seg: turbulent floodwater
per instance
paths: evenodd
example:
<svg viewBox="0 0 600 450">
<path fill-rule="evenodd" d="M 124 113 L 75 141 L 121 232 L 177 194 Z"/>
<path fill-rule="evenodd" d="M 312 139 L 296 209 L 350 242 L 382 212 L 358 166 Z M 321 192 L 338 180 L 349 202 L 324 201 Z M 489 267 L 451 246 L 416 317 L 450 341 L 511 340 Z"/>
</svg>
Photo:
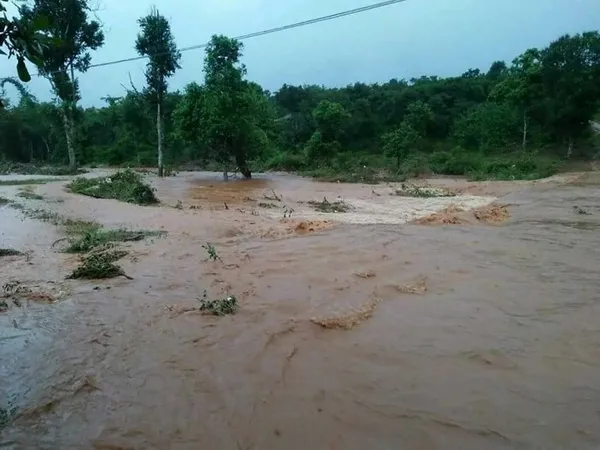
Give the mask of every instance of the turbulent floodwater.
<svg viewBox="0 0 600 450">
<path fill-rule="evenodd" d="M 133 255 L 120 263 L 133 280 L 119 279 L 96 283 L 62 282 L 75 260 L 49 248 L 61 233 L 52 225 L 22 218 L 10 208 L 0 208 L 1 245 L 32 251 L 30 257 L 0 260 L 0 280 L 51 284 L 62 299 L 50 305 L 33 301 L 0 315 L 0 407 L 10 402 L 18 409 L 16 419 L 0 433 L 0 448 L 209 449 L 597 449 L 600 445 L 600 177 L 594 172 L 570 182 L 471 184 L 464 191 L 486 197 L 465 197 L 462 201 L 477 207 L 500 195 L 513 217 L 505 224 L 432 227 L 400 224 L 403 220 L 445 206 L 423 200 L 391 198 L 384 187 L 321 184 L 289 177 L 227 185 L 191 175 L 154 181 L 158 196 L 170 205 L 181 199 L 183 210 L 164 206 L 147 208 L 69 195 L 58 182 L 36 188 L 47 199 L 33 203 L 73 217 L 97 220 L 105 225 L 167 230 L 168 237 L 132 246 Z M 213 319 L 189 310 L 206 289 L 211 296 L 236 294 L 242 305 L 237 315 Z M 340 196 L 360 208 L 344 218 L 310 214 L 303 201 Z M 354 314 L 370 304 L 372 316 L 351 329 L 324 329 L 312 322 Z M 208 263 L 201 245 L 212 241 L 224 263 Z M 294 226 L 303 218 L 315 221 L 316 233 L 298 233 Z M 277 208 L 258 208 L 253 201 L 278 203 Z M 283 209 L 295 209 L 291 220 L 281 220 Z M 318 220 L 333 220 L 319 232 Z M 266 200 L 272 190 L 282 201 Z M 576 205 L 590 214 L 576 214 Z"/>
</svg>

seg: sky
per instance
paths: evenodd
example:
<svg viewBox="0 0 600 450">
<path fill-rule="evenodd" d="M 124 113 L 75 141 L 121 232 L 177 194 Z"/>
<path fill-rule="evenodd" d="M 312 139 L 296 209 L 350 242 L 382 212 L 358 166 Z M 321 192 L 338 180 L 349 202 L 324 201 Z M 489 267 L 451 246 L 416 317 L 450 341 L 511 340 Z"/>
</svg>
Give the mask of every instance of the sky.
<svg viewBox="0 0 600 450">
<path fill-rule="evenodd" d="M 249 79 L 272 91 L 278 90 L 282 84 L 315 84 L 336 87 L 358 82 L 385 82 L 392 78 L 405 79 L 427 75 L 449 76 L 462 74 L 471 67 L 486 70 L 496 60 L 510 61 L 528 48 L 545 46 L 562 34 L 596 30 L 600 25 L 600 0 L 407 0 L 401 3 L 356 15 L 252 39 L 245 42 L 243 61 L 247 65 Z M 98 16 L 105 32 L 105 45 L 92 54 L 92 63 L 98 63 L 135 56 L 134 44 L 139 28 L 137 19 L 150 11 L 153 4 L 169 20 L 178 46 L 184 47 L 207 42 L 213 34 L 236 36 L 309 19 L 375 3 L 380 0 L 92 0 L 99 4 Z M 130 76 L 138 89 L 143 87 L 145 61 L 139 61 L 93 69 L 79 76 L 83 106 L 102 106 L 102 97 L 123 95 Z M 170 81 L 170 90 L 182 89 L 187 83 L 203 81 L 203 49 L 183 53 L 181 68 Z M 34 76 L 27 88 L 41 100 L 51 100 L 53 96 L 46 80 Z M 16 75 L 15 60 L 0 59 L 0 77 Z"/>
</svg>

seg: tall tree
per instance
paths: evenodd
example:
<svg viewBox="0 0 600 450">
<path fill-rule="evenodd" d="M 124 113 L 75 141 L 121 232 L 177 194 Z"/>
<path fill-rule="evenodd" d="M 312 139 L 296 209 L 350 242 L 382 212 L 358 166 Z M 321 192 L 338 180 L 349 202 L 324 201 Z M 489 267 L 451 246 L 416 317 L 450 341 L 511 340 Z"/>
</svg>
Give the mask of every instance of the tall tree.
<svg viewBox="0 0 600 450">
<path fill-rule="evenodd" d="M 39 73 L 47 78 L 60 104 L 67 146 L 70 167 L 75 168 L 77 164 L 75 144 L 75 120 L 77 108 L 77 103 L 80 98 L 78 82 L 75 77 L 75 72 L 86 72 L 91 64 L 91 57 L 90 50 L 96 50 L 104 44 L 104 36 L 99 22 L 89 19 L 88 14 L 91 11 L 87 0 L 32 0 L 31 4 L 23 6 L 21 10 L 24 19 L 32 21 L 39 17 L 44 17 L 47 22 L 45 29 L 46 33 L 52 40 L 54 44 L 44 47 L 39 62 Z"/>
<path fill-rule="evenodd" d="M 245 81 L 246 68 L 240 61 L 243 45 L 237 40 L 223 36 L 213 36 L 206 50 L 205 65 L 205 84 L 204 93 L 201 97 L 204 105 L 203 110 L 202 134 L 204 143 L 211 149 L 223 165 L 224 180 L 228 178 L 228 171 L 232 160 L 246 179 L 251 177 L 248 159 L 267 144 L 267 138 L 264 129 L 267 114 L 269 110 L 266 106 L 267 96 L 254 85 Z"/>
<path fill-rule="evenodd" d="M 153 7 L 151 13 L 138 20 L 141 30 L 137 38 L 135 46 L 138 53 L 149 58 L 145 73 L 147 84 L 146 91 L 151 102 L 156 108 L 157 147 L 158 153 L 158 175 L 162 177 L 164 169 L 163 152 L 164 140 L 163 113 L 164 99 L 168 89 L 167 79 L 171 77 L 180 66 L 179 61 L 182 55 L 177 49 L 170 25 L 167 19 L 159 13 L 157 9 Z"/>
<path fill-rule="evenodd" d="M 528 139 L 529 123 L 531 111 L 542 95 L 541 62 L 541 55 L 539 50 L 535 49 L 529 49 L 513 61 L 512 67 L 510 68 L 509 75 L 496 85 L 492 90 L 490 94 L 490 99 L 495 101 L 508 102 L 517 108 L 520 112 L 523 119 L 522 134 L 522 148 L 526 150 Z"/>
<path fill-rule="evenodd" d="M 589 126 L 589 122 L 597 111 L 600 99 L 600 33 L 596 31 L 571 36 L 566 35 L 551 43 L 549 47 L 543 51 L 541 73 L 546 96 L 550 99 L 550 103 L 553 114 L 553 124 L 559 136 L 568 142 L 567 157 L 571 156 L 575 139 L 581 135 Z"/>
</svg>

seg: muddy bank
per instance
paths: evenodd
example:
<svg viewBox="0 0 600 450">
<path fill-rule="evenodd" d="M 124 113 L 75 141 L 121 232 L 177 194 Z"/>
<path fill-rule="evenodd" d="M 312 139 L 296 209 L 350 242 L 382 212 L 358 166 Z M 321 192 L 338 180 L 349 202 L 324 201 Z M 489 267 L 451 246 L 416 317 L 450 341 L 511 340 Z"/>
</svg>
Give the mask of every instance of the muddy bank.
<svg viewBox="0 0 600 450">
<path fill-rule="evenodd" d="M 402 199 L 389 195 L 394 186 L 341 186 L 285 177 L 239 188 L 215 189 L 214 199 L 206 192 L 208 182 L 185 176 L 153 181 L 164 206 L 144 208 L 65 194 L 60 184 L 44 185 L 35 192 L 63 200 L 45 206 L 70 216 L 96 220 L 105 225 L 169 230 L 168 238 L 130 245 L 139 256 L 122 264 L 134 280 L 118 279 L 100 282 L 70 282 L 71 294 L 51 305 L 33 303 L 0 316 L 0 391 L 18 408 L 16 420 L 1 432 L 0 443 L 17 448 L 274 448 L 390 448 L 431 449 L 597 448 L 600 442 L 597 418 L 600 339 L 597 262 L 600 258 L 600 236 L 590 227 L 600 224 L 600 188 L 595 182 L 567 183 L 563 180 L 532 184 L 486 186 L 484 196 L 457 200 L 475 207 L 495 199 L 507 205 L 511 216 L 501 227 L 464 225 L 429 227 L 404 222 L 448 207 L 458 199 Z M 68 256 L 43 249 L 61 235 L 51 224 L 25 221 L 20 228 L 3 207 L 0 213 L 13 247 L 33 249 L 31 264 L 19 259 L 2 265 L 2 277 L 61 280 L 70 267 Z M 211 297 L 235 294 L 241 306 L 237 314 L 219 318 L 203 316 L 194 310 L 205 289 Z M 357 210 L 335 214 L 316 213 L 305 202 L 339 197 Z M 298 224 L 329 220 L 332 225 L 299 234 Z M 206 261 L 205 242 L 212 242 L 222 261 Z M 283 218 L 284 205 L 293 208 L 292 218 Z M 581 222 L 589 224 L 588 229 L 564 226 Z M 586 209 L 590 215 L 576 214 L 573 205 Z M 276 208 L 258 207 L 263 201 L 278 204 Z"/>
</svg>

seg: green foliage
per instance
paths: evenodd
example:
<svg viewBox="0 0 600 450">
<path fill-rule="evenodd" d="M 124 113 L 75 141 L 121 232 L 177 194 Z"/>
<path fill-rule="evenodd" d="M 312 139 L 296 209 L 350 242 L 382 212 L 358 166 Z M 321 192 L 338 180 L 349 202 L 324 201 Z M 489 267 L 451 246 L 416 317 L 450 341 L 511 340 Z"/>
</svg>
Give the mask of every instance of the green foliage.
<svg viewBox="0 0 600 450">
<path fill-rule="evenodd" d="M 228 296 L 220 299 L 210 300 L 207 298 L 207 294 L 205 290 L 202 298 L 199 299 L 200 305 L 199 310 L 208 314 L 216 316 L 222 316 L 226 315 L 235 314 L 235 313 L 239 307 L 237 299 L 235 296 Z"/>
<path fill-rule="evenodd" d="M 454 126 L 453 135 L 454 140 L 461 146 L 467 148 L 480 150 L 484 152 L 496 151 L 505 152 L 518 141 L 520 133 L 519 127 L 520 123 L 519 118 L 515 115 L 515 110 L 506 104 L 500 104 L 489 102 L 477 106 L 470 110 L 463 116 L 457 119 Z"/>
<path fill-rule="evenodd" d="M 223 261 L 218 254 L 215 247 L 211 244 L 207 243 L 201 246 L 203 247 L 201 248 L 205 249 L 208 255 L 208 260 L 210 260 L 214 262 L 220 261 L 222 263 Z"/>
<path fill-rule="evenodd" d="M 246 68 L 240 61 L 243 46 L 239 41 L 223 36 L 213 36 L 206 50 L 205 65 L 205 85 L 201 87 L 197 85 L 189 86 L 183 101 L 175 114 L 178 133 L 189 144 L 204 147 L 204 155 L 219 162 L 222 165 L 225 177 L 233 164 L 247 178 L 251 177 L 248 161 L 262 153 L 269 144 L 267 132 L 270 111 L 265 94 L 259 86 L 244 79 Z"/>
<path fill-rule="evenodd" d="M 10 162 L 4 161 L 6 162 L 0 162 L 0 175 L 18 174 L 25 175 L 61 176 L 78 175 L 86 172 L 85 170 L 79 169 L 72 169 L 67 166 L 59 166 L 28 164 Z M 39 179 L 43 182 L 60 181 L 56 179 Z M 35 179 L 33 179 L 33 184 L 35 184 Z"/>
<path fill-rule="evenodd" d="M 125 202 L 141 205 L 150 205 L 158 203 L 158 199 L 155 197 L 153 189 L 149 185 L 145 183 L 141 175 L 140 175 L 128 169 L 119 172 L 109 177 L 85 178 L 78 178 L 72 181 L 68 186 L 72 192 L 97 198 L 116 199 Z"/>
<path fill-rule="evenodd" d="M 72 272 L 67 279 L 90 279 L 90 280 L 114 278 L 119 276 L 123 276 L 130 278 L 124 273 L 123 269 L 114 263 L 128 254 L 126 251 L 115 250 L 105 251 L 106 252 L 91 253 L 83 257 L 81 265 Z"/>
<path fill-rule="evenodd" d="M 53 91 L 61 103 L 60 108 L 66 137 L 70 167 L 76 168 L 75 133 L 75 126 L 77 103 L 80 98 L 78 83 L 74 76 L 75 71 L 86 72 L 91 64 L 91 56 L 90 51 L 100 48 L 104 42 L 104 36 L 99 22 L 88 18 L 89 7 L 88 0 L 32 0 L 31 4 L 27 4 L 21 7 L 21 12 L 24 20 L 33 22 L 42 16 L 46 23 L 44 29 L 46 35 L 51 41 L 52 45 L 44 46 L 37 62 L 40 74 L 49 80 Z"/>
<path fill-rule="evenodd" d="M 332 181 L 375 182 L 391 178 L 399 179 L 431 172 L 485 178 L 529 178 L 551 173 L 557 169 L 556 154 L 586 158 L 600 154 L 599 138 L 589 131 L 589 122 L 598 112 L 600 100 L 600 65 L 598 32 L 563 36 L 546 48 L 526 50 L 509 64 L 496 60 L 486 73 L 474 68 L 457 77 L 425 77 L 374 84 L 356 83 L 341 88 L 284 85 L 273 94 L 246 79 L 246 69 L 242 62 L 242 45 L 234 39 L 215 35 L 206 49 L 204 84 L 191 83 L 181 92 L 166 93 L 166 84 L 157 83 L 158 89 L 133 90 L 119 98 L 107 98 L 104 107 L 72 110 L 77 121 L 74 133 L 80 161 L 93 164 L 138 165 L 155 164 L 157 138 L 152 132 L 160 115 L 164 138 L 164 164 L 236 171 L 251 177 L 250 168 L 294 171 Z M 65 164 L 70 154 L 64 130 L 64 107 L 37 101 L 20 86 L 8 81 L 5 85 L 22 93 L 19 103 L 0 111 L 0 159 L 43 165 Z M 166 20 L 155 11 L 139 22 L 144 26 L 137 43 L 139 51 L 151 57 L 146 73 L 149 85 L 158 79 L 157 63 L 174 70 L 179 58 Z M 161 43 L 176 58 L 170 61 L 152 57 L 155 43 Z M 155 99 L 164 86 L 164 95 L 159 115 Z M 37 0 L 33 3 L 55 3 L 67 0 Z"/>
<path fill-rule="evenodd" d="M 105 246 L 121 242 L 131 242 L 140 241 L 150 237 L 163 235 L 161 232 L 138 230 L 137 231 L 124 229 L 106 230 L 99 228 L 86 231 L 82 235 L 75 238 L 71 238 L 69 245 L 64 251 L 68 253 L 87 253 L 99 247 Z"/>
<path fill-rule="evenodd" d="M 402 184 L 400 189 L 395 190 L 395 196 L 408 197 L 433 198 L 436 197 L 453 197 L 457 195 L 448 189 L 436 188 L 428 186 L 418 186 L 410 184 Z"/>
<path fill-rule="evenodd" d="M 314 208 L 316 211 L 326 213 L 343 213 L 348 212 L 352 207 L 342 200 L 331 202 L 329 202 L 325 197 L 322 202 L 315 201 L 311 201 L 307 202 L 310 206 Z"/>
<path fill-rule="evenodd" d="M 157 11 L 154 7 L 150 14 L 138 20 L 141 30 L 136 41 L 136 49 L 140 55 L 149 57 L 145 73 L 147 85 L 146 93 L 151 104 L 156 107 L 157 128 L 158 175 L 162 177 L 164 168 L 163 163 L 163 146 L 164 142 L 163 129 L 163 118 L 164 101 L 167 91 L 167 79 L 174 75 L 175 71 L 180 68 L 179 62 L 181 55 L 175 43 L 168 20 Z"/>
<path fill-rule="evenodd" d="M 0 248 L 0 257 L 17 256 L 23 255 L 23 253 L 17 250 L 10 248 Z"/>
<path fill-rule="evenodd" d="M 45 48 L 49 43 L 44 33 L 48 25 L 47 18 L 41 15 L 9 19 L 6 12 L 6 8 L 5 3 L 9 0 L 0 0 L 0 55 L 4 55 L 10 58 L 16 55 L 17 63 L 17 74 L 20 80 L 24 82 L 28 82 L 32 79 L 24 60 L 28 60 L 36 65 L 40 65 L 40 60 Z M 0 98 L 0 109 L 5 105 Z"/>
</svg>

